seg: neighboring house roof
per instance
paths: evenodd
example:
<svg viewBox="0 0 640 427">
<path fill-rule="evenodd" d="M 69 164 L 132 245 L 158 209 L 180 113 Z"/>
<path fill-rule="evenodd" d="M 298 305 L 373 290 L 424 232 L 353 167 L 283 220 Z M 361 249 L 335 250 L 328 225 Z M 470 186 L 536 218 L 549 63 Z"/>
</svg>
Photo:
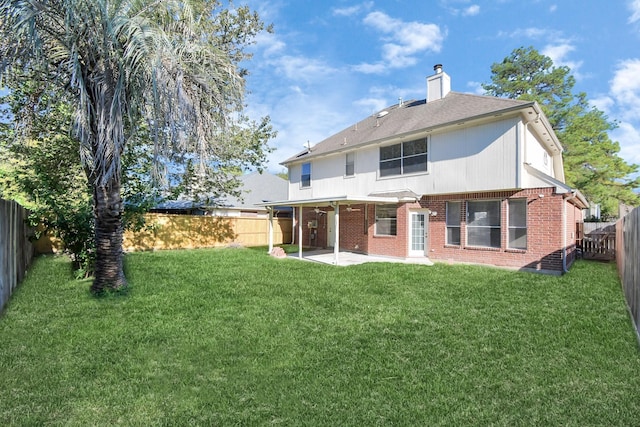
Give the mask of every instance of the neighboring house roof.
<svg viewBox="0 0 640 427">
<path fill-rule="evenodd" d="M 194 209 L 198 208 L 198 204 L 191 200 L 166 200 L 157 204 L 153 209 L 164 210 L 187 210 Z"/>
<path fill-rule="evenodd" d="M 190 210 L 201 209 L 205 210 L 216 209 L 240 209 L 263 210 L 265 206 L 257 207 L 256 204 L 277 200 L 286 200 L 288 197 L 288 181 L 269 173 L 262 174 L 258 172 L 254 172 L 246 175 L 242 175 L 239 179 L 241 183 L 240 188 L 242 195 L 241 197 L 236 197 L 228 196 L 213 203 L 207 203 L 206 201 L 196 202 L 188 199 L 170 200 L 163 201 L 153 208 L 155 210 Z"/>
<path fill-rule="evenodd" d="M 233 197 L 229 196 L 220 202 L 221 207 L 226 207 L 252 209 L 256 209 L 256 204 L 272 201 L 281 200 L 286 200 L 288 197 L 288 181 L 269 173 L 263 173 L 256 172 L 240 176 L 242 197 Z"/>
<path fill-rule="evenodd" d="M 380 142 L 393 137 L 399 137 L 426 130 L 432 130 L 469 121 L 527 109 L 532 109 L 538 116 L 532 115 L 531 120 L 544 127 L 549 135 L 547 142 L 552 151 L 561 152 L 562 148 L 547 120 L 541 112 L 539 105 L 534 102 L 461 93 L 451 91 L 444 98 L 429 102 L 425 100 L 409 101 L 389 107 L 333 135 L 314 146 L 288 159 L 282 163 L 284 165 L 335 152 L 348 150 L 358 146 Z"/>
</svg>

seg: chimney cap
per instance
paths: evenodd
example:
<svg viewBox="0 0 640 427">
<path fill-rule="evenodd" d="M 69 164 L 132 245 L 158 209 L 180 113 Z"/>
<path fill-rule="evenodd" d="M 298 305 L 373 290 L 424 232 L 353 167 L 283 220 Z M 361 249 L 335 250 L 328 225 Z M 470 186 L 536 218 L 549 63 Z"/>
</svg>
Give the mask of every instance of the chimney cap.
<svg viewBox="0 0 640 427">
<path fill-rule="evenodd" d="M 442 72 L 442 69 L 443 65 L 441 64 L 435 64 L 433 68 L 436 73 L 438 73 Z"/>
</svg>

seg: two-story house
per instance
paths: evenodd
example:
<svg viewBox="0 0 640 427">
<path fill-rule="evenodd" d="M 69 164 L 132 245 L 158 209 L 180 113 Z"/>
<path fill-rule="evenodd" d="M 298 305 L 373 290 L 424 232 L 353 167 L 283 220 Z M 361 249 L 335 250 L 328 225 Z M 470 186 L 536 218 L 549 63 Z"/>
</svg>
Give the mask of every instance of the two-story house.
<svg viewBox="0 0 640 427">
<path fill-rule="evenodd" d="M 427 96 L 425 100 L 401 102 L 360 121 L 283 162 L 289 172 L 289 200 L 272 203 L 296 207 L 297 237 L 302 257 L 302 246 L 333 247 L 337 264 L 340 250 L 402 258 L 420 257 L 453 262 L 483 263 L 525 269 L 554 272 L 566 271 L 575 258 L 576 222 L 582 221 L 581 210 L 588 204 L 581 194 L 564 183 L 562 147 L 538 103 L 451 92 L 450 77 L 436 64 L 434 74 L 427 78 Z"/>
</svg>

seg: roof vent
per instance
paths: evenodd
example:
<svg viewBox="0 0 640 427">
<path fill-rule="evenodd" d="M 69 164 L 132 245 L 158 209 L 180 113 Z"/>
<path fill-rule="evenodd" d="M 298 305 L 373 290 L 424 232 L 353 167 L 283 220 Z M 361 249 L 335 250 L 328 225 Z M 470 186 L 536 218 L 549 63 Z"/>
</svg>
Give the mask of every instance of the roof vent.
<svg viewBox="0 0 640 427">
<path fill-rule="evenodd" d="M 381 111 L 377 114 L 376 118 L 381 118 L 387 115 L 388 113 L 389 115 L 389 112 L 385 110 L 382 111 Z"/>
</svg>

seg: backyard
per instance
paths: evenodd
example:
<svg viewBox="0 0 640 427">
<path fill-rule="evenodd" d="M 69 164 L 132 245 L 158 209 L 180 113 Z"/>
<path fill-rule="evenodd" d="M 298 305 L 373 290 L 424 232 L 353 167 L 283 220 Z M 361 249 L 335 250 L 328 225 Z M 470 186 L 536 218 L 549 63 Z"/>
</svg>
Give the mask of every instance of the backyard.
<svg viewBox="0 0 640 427">
<path fill-rule="evenodd" d="M 0 425 L 404 425 L 637 425 L 640 414 L 640 353 L 613 264 L 580 261 L 563 277 L 529 274 L 485 267 L 438 264 L 431 266 L 379 263 L 340 267 L 269 257 L 264 250 L 238 248 L 135 253 L 126 255 L 126 271 L 131 288 L 124 294 L 95 298 L 88 292 L 90 281 L 74 281 L 68 258 L 40 256 L 0 317 Z"/>
</svg>

